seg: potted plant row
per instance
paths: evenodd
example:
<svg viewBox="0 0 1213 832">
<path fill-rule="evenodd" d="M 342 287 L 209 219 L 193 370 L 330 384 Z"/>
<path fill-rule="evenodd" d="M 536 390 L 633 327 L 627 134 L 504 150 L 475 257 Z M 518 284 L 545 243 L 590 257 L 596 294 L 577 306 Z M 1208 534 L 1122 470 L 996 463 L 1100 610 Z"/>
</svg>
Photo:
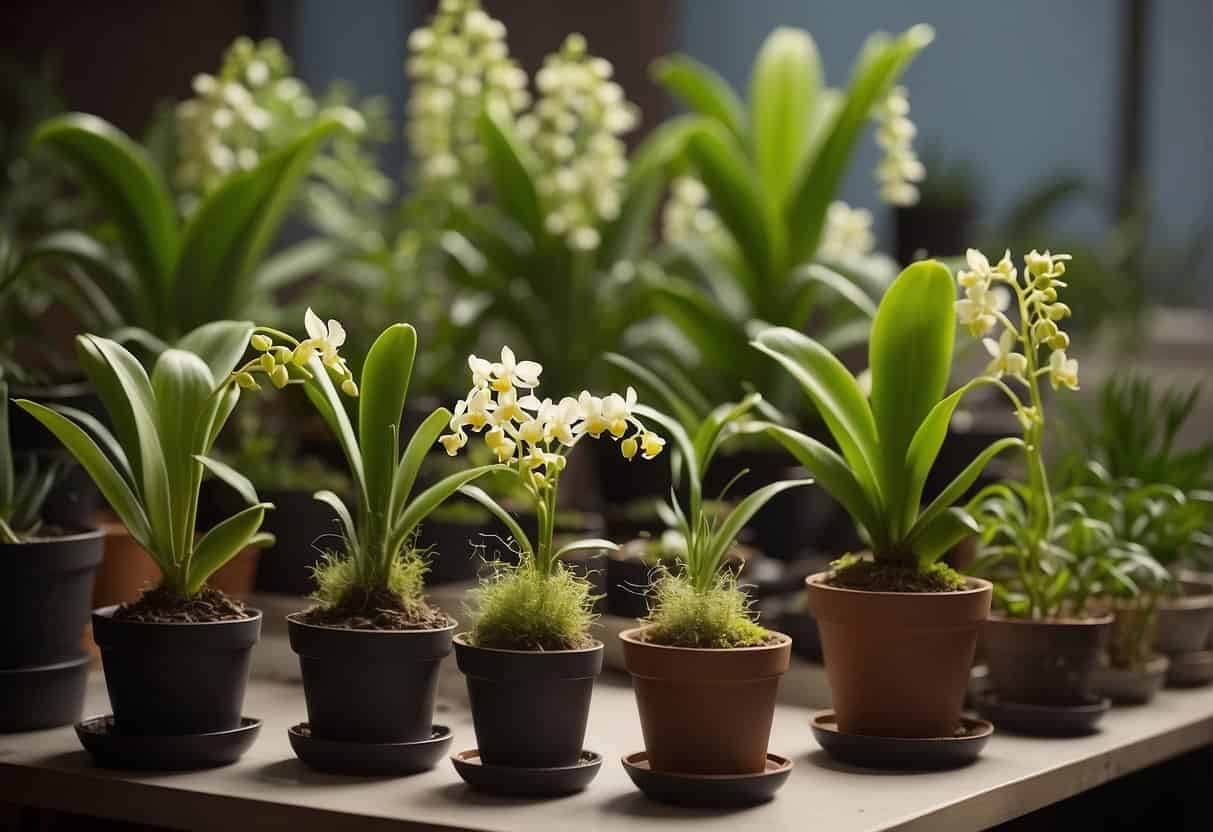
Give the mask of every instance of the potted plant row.
<svg viewBox="0 0 1213 832">
<path fill-rule="evenodd" d="M 248 346 L 253 324 L 227 321 L 203 325 L 160 354 L 149 375 L 131 353 L 114 341 L 91 335 L 77 337 L 78 358 L 105 407 L 112 430 L 84 412 L 21 400 L 16 402 L 55 435 L 87 471 L 114 512 L 160 569 L 160 584 L 144 592 L 137 602 L 96 609 L 92 616 L 93 637 L 98 643 L 113 713 L 76 725 L 81 741 L 104 764 L 138 768 L 178 768 L 229 762 L 239 757 L 257 735 L 261 721 L 241 715 L 252 647 L 260 635 L 261 615 L 206 585 L 209 577 L 246 547 L 266 541 L 257 532 L 269 504 L 260 501 L 247 478 L 207 456 L 241 396 L 231 373 Z M 208 469 L 246 498 L 247 507 L 198 536 L 194 528 L 202 472 Z"/>
</svg>

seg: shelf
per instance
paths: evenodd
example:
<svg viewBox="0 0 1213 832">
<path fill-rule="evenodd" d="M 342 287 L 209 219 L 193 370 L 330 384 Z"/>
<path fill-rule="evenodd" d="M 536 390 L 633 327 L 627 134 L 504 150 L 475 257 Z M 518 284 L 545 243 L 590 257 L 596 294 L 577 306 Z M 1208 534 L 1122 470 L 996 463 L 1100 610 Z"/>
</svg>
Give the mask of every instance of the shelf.
<svg viewBox="0 0 1213 832">
<path fill-rule="evenodd" d="M 1080 739 L 1038 740 L 996 734 L 977 765 L 950 772 L 890 775 L 833 764 L 817 747 L 808 729 L 809 709 L 779 705 L 770 749 L 796 761 L 790 780 L 772 803 L 742 811 L 683 810 L 650 802 L 634 789 L 618 761 L 623 754 L 643 748 L 633 698 L 625 680 L 612 675 L 603 679 L 595 693 L 587 743 L 606 758 L 598 779 L 581 795 L 550 801 L 495 799 L 468 791 L 446 760 L 431 772 L 403 779 L 348 778 L 313 773 L 294 758 L 285 735 L 287 727 L 304 719 L 302 689 L 289 683 L 254 679 L 247 694 L 246 713 L 265 720 L 259 740 L 240 763 L 202 772 L 163 774 L 111 772 L 94 767 L 70 728 L 0 737 L 0 801 L 186 829 L 242 828 L 308 830 L 439 829 L 632 832 L 687 828 L 699 830 L 777 829 L 880 830 L 981 829 L 1059 801 L 1127 773 L 1213 742 L 1213 689 L 1163 692 L 1151 706 L 1112 710 L 1099 734 Z M 454 751 L 475 745 L 469 714 L 459 704 L 443 703 L 435 720 L 455 730 Z M 104 713 L 108 706 L 103 679 L 98 672 L 90 680 L 86 713 Z"/>
</svg>

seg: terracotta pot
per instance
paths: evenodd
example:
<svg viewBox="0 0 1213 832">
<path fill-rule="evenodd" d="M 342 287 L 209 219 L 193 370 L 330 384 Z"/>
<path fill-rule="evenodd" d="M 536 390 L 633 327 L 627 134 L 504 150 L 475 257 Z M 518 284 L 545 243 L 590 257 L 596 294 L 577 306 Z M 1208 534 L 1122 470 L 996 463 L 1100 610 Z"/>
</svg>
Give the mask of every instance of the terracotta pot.
<svg viewBox="0 0 1213 832">
<path fill-rule="evenodd" d="M 644 627 L 621 632 L 626 670 L 631 673 L 649 762 L 653 770 L 693 774 L 724 775 L 764 772 L 779 680 L 789 667 L 792 639 L 778 632 L 779 642 L 750 648 L 722 649 L 699 649 L 652 644 L 643 640 Z"/>
<path fill-rule="evenodd" d="M 1205 649 L 1213 629 L 1213 585 L 1204 582 L 1184 580 L 1180 584 L 1182 597 L 1160 599 L 1157 609 L 1153 647 L 1160 652 L 1171 654 L 1189 653 Z"/>
<path fill-rule="evenodd" d="M 1090 697 L 1092 673 L 1111 633 L 1113 619 L 1111 615 L 1082 619 L 1033 620 L 992 616 L 983 625 L 981 635 L 983 651 L 989 667 L 990 688 L 1006 701 L 1022 704 L 1045 705 L 1072 705 L 1086 703 Z"/>
<path fill-rule="evenodd" d="M 528 651 L 495 649 L 472 646 L 461 633 L 454 640 L 458 668 L 465 674 L 480 758 L 487 765 L 533 767 L 562 767 L 575 765 L 581 755 L 595 678 L 602 671 L 603 643 L 579 650 Z"/>
<path fill-rule="evenodd" d="M 98 512 L 94 518 L 94 525 L 105 532 L 105 539 L 103 560 L 97 571 L 93 597 L 93 607 L 98 608 L 136 601 L 144 589 L 155 585 L 160 580 L 160 571 L 149 555 L 133 538 L 124 525 L 108 512 Z"/>
<path fill-rule="evenodd" d="M 1153 699 L 1165 682 L 1170 661 L 1165 655 L 1152 656 L 1142 667 L 1122 668 L 1101 665 L 1094 670 L 1092 678 L 1092 689 L 1095 694 L 1109 699 L 1115 704 L 1144 704 Z"/>
<path fill-rule="evenodd" d="M 888 737 L 951 737 L 958 725 L 980 624 L 989 614 L 993 586 L 986 580 L 969 578 L 963 591 L 939 593 L 870 592 L 833 587 L 826 583 L 829 573 L 820 573 L 807 578 L 809 606 L 819 627 L 825 664 L 839 730 L 848 733 Z"/>
<path fill-rule="evenodd" d="M 230 561 L 214 573 L 206 583 L 230 596 L 246 599 L 254 590 L 261 552 L 260 547 L 248 546 L 243 549 Z"/>
</svg>

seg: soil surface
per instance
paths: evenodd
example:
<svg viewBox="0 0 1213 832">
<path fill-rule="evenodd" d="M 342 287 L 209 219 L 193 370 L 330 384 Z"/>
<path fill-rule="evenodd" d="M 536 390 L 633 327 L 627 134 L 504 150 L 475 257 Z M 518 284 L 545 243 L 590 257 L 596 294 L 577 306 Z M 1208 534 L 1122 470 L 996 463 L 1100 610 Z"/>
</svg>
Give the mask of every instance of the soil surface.
<svg viewBox="0 0 1213 832">
<path fill-rule="evenodd" d="M 147 623 L 196 623 L 220 621 L 241 620 L 251 617 L 240 601 L 230 598 L 217 589 L 206 587 L 196 597 L 184 598 L 162 587 L 158 587 L 145 592 L 138 601 L 120 606 L 113 615 L 114 620 Z"/>
<path fill-rule="evenodd" d="M 644 643 L 662 646 L 678 647 L 694 649 L 715 650 L 725 651 L 729 650 L 771 646 L 782 643 L 785 637 L 775 632 L 768 631 L 762 639 L 752 643 L 726 647 L 718 647 L 707 644 L 683 642 L 672 639 L 653 638 L 651 632 L 644 632 L 638 635 L 637 640 Z"/>
<path fill-rule="evenodd" d="M 880 592 L 937 593 L 960 591 L 964 589 L 963 578 L 957 585 L 958 574 L 951 570 L 937 569 L 925 571 L 866 560 L 861 560 L 831 573 L 826 583 L 832 587 Z"/>
<path fill-rule="evenodd" d="M 488 649 L 493 649 L 538 652 L 547 652 L 581 650 L 592 648 L 596 642 L 590 635 L 585 635 L 575 641 L 571 639 L 558 641 L 532 642 L 489 642 L 477 641 L 472 646 Z"/>
<path fill-rule="evenodd" d="M 330 607 L 317 606 L 306 611 L 300 617 L 304 624 L 366 630 L 428 630 L 445 628 L 455 622 L 449 615 L 423 602 L 407 604 L 397 595 L 386 590 L 377 590 L 369 593 L 361 592 L 353 593 L 337 605 Z"/>
</svg>

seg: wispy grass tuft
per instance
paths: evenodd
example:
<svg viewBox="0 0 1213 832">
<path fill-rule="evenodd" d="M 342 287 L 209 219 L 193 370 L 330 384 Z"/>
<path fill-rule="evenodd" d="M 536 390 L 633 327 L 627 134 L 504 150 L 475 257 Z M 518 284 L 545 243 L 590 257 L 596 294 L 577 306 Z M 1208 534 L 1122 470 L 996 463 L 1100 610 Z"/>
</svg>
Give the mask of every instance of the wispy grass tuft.
<svg viewBox="0 0 1213 832">
<path fill-rule="evenodd" d="M 540 650 L 580 649 L 592 643 L 586 632 L 596 617 L 591 608 L 597 599 L 588 580 L 572 573 L 565 564 L 557 562 L 551 575 L 543 575 L 525 556 L 518 566 L 496 563 L 491 575 L 483 579 L 480 585 L 469 593 L 468 611 L 472 624 L 468 639 L 476 646 L 501 649 Z"/>
<path fill-rule="evenodd" d="M 738 586 L 736 576 L 727 571 L 719 574 L 714 585 L 704 590 L 697 590 L 684 575 L 662 569 L 655 583 L 651 610 L 647 620 L 651 626 L 648 637 L 655 643 L 681 647 L 722 649 L 754 646 L 764 643 L 771 634 L 756 622 L 749 598 Z"/>
</svg>

